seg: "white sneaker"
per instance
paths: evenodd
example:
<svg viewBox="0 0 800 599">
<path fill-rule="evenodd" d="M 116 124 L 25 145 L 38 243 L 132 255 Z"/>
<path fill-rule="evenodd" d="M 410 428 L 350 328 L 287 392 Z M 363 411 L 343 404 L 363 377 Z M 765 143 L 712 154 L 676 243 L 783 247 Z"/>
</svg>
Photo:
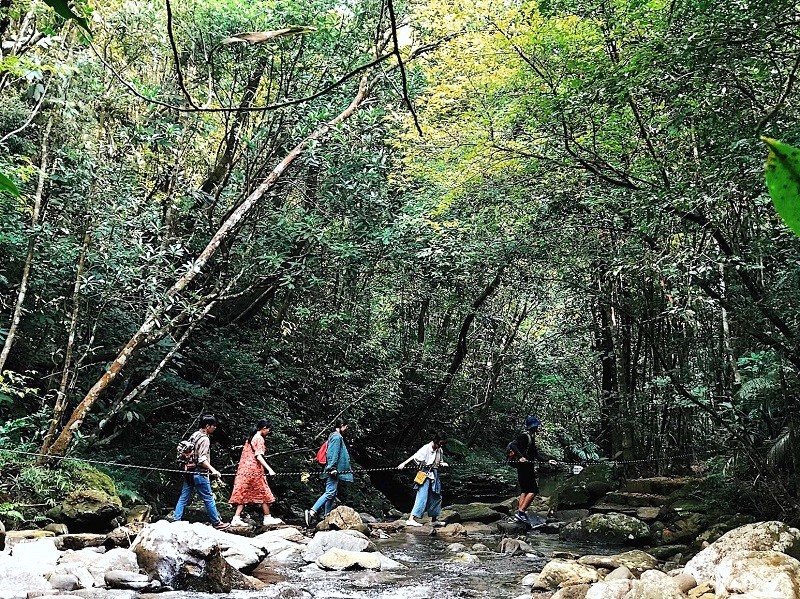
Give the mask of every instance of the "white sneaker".
<svg viewBox="0 0 800 599">
<path fill-rule="evenodd" d="M 264 516 L 262 525 L 266 527 L 267 526 L 274 526 L 279 525 L 284 523 L 281 519 L 270 516 Z"/>
<path fill-rule="evenodd" d="M 246 522 L 239 517 L 233 517 L 230 523 L 232 527 L 233 526 L 236 526 L 240 527 L 249 526 Z"/>
<path fill-rule="evenodd" d="M 405 523 L 406 526 L 417 527 L 422 527 L 423 525 L 419 522 L 416 521 L 412 519 L 408 519 Z"/>
</svg>

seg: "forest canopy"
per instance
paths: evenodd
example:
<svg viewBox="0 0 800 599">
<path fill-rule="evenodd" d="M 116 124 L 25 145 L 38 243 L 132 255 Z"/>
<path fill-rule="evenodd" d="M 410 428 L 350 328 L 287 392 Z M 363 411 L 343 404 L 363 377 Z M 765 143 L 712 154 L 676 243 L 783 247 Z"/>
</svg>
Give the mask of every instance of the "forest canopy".
<svg viewBox="0 0 800 599">
<path fill-rule="evenodd" d="M 738 3 L 699 0 L 335 1 L 331 0 L 82 2 L 0 0 L 0 446 L 51 456 L 95 454 L 136 463 L 169 463 L 175 442 L 207 411 L 223 419 L 223 445 L 235 445 L 260 416 L 276 421 L 274 451 L 307 450 L 333 419 L 345 412 L 354 424 L 354 456 L 367 465 L 394 459 L 441 429 L 466 453 L 498 453 L 528 413 L 540 415 L 546 448 L 565 460 L 644 460 L 655 471 L 709 457 L 708 466 L 769 487 L 775 510 L 795 510 L 800 454 L 798 410 L 800 242 L 774 209 L 764 181 L 765 136 L 800 145 L 796 80 L 800 59 L 797 2 L 784 0 Z"/>
</svg>

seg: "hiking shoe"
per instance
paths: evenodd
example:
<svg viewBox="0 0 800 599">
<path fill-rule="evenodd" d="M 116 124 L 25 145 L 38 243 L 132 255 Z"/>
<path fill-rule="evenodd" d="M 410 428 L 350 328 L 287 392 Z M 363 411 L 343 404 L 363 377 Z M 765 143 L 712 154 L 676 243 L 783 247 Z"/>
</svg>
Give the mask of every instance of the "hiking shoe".
<svg viewBox="0 0 800 599">
<path fill-rule="evenodd" d="M 517 511 L 514 516 L 514 519 L 526 525 L 529 525 L 529 521 L 526 513 L 521 511 Z"/>
<path fill-rule="evenodd" d="M 239 517 L 233 517 L 230 523 L 231 526 L 238 527 L 242 527 L 249 526 L 249 524 Z"/>
<path fill-rule="evenodd" d="M 230 528 L 231 524 L 223 521 L 221 521 L 214 524 L 213 523 L 213 528 L 217 529 L 218 530 L 225 530 L 229 528 Z"/>
<path fill-rule="evenodd" d="M 311 528 L 316 522 L 316 513 L 312 510 L 308 509 L 304 511 L 304 520 L 307 528 Z"/>
<path fill-rule="evenodd" d="M 263 516 L 263 521 L 262 525 L 266 527 L 269 526 L 273 526 L 283 524 L 283 521 L 270 515 Z"/>
<path fill-rule="evenodd" d="M 422 527 L 423 525 L 419 522 L 416 521 L 412 519 L 408 519 L 405 523 L 406 526 L 417 527 Z"/>
<path fill-rule="evenodd" d="M 432 520 L 429 524 L 433 527 L 443 527 L 445 526 L 445 522 L 437 520 Z"/>
</svg>

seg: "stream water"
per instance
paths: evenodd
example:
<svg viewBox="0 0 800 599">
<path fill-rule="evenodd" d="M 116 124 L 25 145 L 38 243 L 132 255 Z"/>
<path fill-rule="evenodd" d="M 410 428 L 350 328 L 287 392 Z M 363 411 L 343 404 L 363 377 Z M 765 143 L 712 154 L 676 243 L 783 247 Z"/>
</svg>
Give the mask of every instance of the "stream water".
<svg viewBox="0 0 800 599">
<path fill-rule="evenodd" d="M 399 532 L 388 539 L 376 540 L 377 549 L 389 557 L 406 565 L 409 569 L 383 572 L 361 571 L 327 572 L 300 562 L 272 564 L 276 572 L 288 580 L 272 585 L 268 590 L 259 592 L 236 592 L 225 595 L 199 595 L 195 593 L 163 593 L 151 597 L 162 599 L 256 599 L 436 599 L 440 598 L 512 599 L 527 592 L 519 583 L 525 575 L 540 570 L 556 551 L 568 551 L 581 554 L 608 553 L 613 549 L 596 546 L 561 542 L 556 535 L 533 533 L 526 539 L 538 556 L 510 556 L 497 553 L 497 547 L 503 535 L 499 533 L 471 533 L 467 539 Z M 491 553 L 478 554 L 481 563 L 467 565 L 453 561 L 454 554 L 447 549 L 449 544 L 459 542 L 467 546 L 467 551 L 474 543 L 481 543 L 492 549 Z"/>
</svg>

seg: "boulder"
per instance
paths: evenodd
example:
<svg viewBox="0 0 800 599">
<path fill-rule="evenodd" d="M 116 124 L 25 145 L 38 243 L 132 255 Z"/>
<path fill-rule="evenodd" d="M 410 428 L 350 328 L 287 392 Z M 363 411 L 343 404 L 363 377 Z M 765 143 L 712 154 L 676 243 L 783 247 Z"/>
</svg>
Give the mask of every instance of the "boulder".
<svg viewBox="0 0 800 599">
<path fill-rule="evenodd" d="M 339 506 L 331 511 L 316 527 L 318 531 L 333 530 L 357 530 L 364 533 L 367 528 L 358 512 L 347 506 Z"/>
<path fill-rule="evenodd" d="M 614 580 L 607 582 L 605 581 L 592 585 L 586 594 L 585 599 L 627 599 L 629 593 L 638 581 L 634 580 L 620 579 L 622 580 Z"/>
<path fill-rule="evenodd" d="M 611 570 L 624 566 L 637 575 L 647 570 L 658 568 L 658 560 L 651 555 L 643 551 L 638 550 L 634 550 L 614 555 L 587 555 L 578 559 L 579 563 L 597 568 L 605 568 Z"/>
<path fill-rule="evenodd" d="M 138 534 L 145 526 L 139 523 L 133 523 L 125 526 L 117 527 L 106 535 L 103 542 L 103 546 L 107 548 L 121 547 L 126 548 L 130 546 Z"/>
<path fill-rule="evenodd" d="M 57 574 L 53 573 L 48 577 L 48 581 L 53 589 L 60 591 L 71 591 L 83 588 L 83 586 L 77 576 L 70 574 Z"/>
<path fill-rule="evenodd" d="M 728 532 L 695 556 L 685 566 L 684 572 L 694 577 L 699 583 L 714 580 L 714 572 L 719 563 L 731 553 L 743 551 L 775 551 L 787 554 L 795 558 L 800 558 L 800 530 L 791 527 L 779 521 L 769 521 L 745 525 Z"/>
<path fill-rule="evenodd" d="M 604 579 L 605 582 L 609 582 L 615 580 L 630 580 L 635 578 L 634 574 L 627 567 L 623 566 L 619 566 L 606 575 Z"/>
<path fill-rule="evenodd" d="M 52 594 L 54 590 L 51 584 L 41 575 L 41 568 L 32 568 L 30 564 L 16 559 L 6 554 L 0 554 L 0 592 L 15 591 L 24 598 L 30 592 L 38 595 L 47 593 Z"/>
<path fill-rule="evenodd" d="M 697 586 L 697 581 L 690 575 L 683 572 L 676 574 L 673 578 L 678 587 L 682 592 L 686 593 Z"/>
<path fill-rule="evenodd" d="M 640 545 L 647 544 L 652 540 L 650 530 L 645 523 L 633 517 L 617 513 L 610 513 L 606 514 L 594 514 L 580 521 L 566 525 L 559 533 L 559 538 L 564 541 L 580 541 L 633 545 Z"/>
<path fill-rule="evenodd" d="M 468 521 L 473 522 L 492 523 L 503 518 L 503 514 L 492 509 L 491 504 L 476 502 L 466 504 L 456 504 L 446 507 L 447 511 L 458 515 L 459 520 L 462 522 Z"/>
<path fill-rule="evenodd" d="M 228 593 L 234 588 L 248 588 L 246 578 L 223 558 L 219 541 L 211 532 L 226 534 L 201 524 L 192 524 L 183 521 L 172 523 L 160 521 L 145 527 L 130 548 L 135 552 L 142 569 L 152 578 L 158 579 L 162 584 L 181 590 L 216 593 Z M 119 548 L 112 551 L 124 551 Z"/>
<path fill-rule="evenodd" d="M 468 533 L 467 528 L 463 525 L 459 523 L 451 523 L 453 524 L 448 524 L 444 527 L 439 529 L 439 532 L 443 535 L 448 536 L 463 537 L 467 537 Z"/>
<path fill-rule="evenodd" d="M 316 533 L 311 542 L 307 545 L 302 557 L 307 562 L 314 562 L 323 554 L 334 548 L 352 552 L 372 552 L 376 551 L 376 547 L 372 541 L 362 533 L 355 531 L 349 530 L 347 531 L 325 531 Z"/>
<path fill-rule="evenodd" d="M 69 534 L 68 528 L 65 524 L 61 523 L 50 523 L 43 527 L 43 530 L 53 532 L 57 536 Z"/>
<path fill-rule="evenodd" d="M 496 523 L 496 527 L 499 532 L 505 535 L 525 535 L 528 531 L 528 527 L 522 523 L 514 519 L 515 520 L 502 520 Z"/>
<path fill-rule="evenodd" d="M 503 538 L 498 545 L 498 552 L 509 556 L 520 555 L 534 552 L 533 548 L 528 544 L 522 540 L 511 538 Z"/>
<path fill-rule="evenodd" d="M 600 574 L 595 568 L 572 561 L 560 559 L 554 559 L 547 563 L 541 572 L 534 586 L 535 589 L 555 589 L 562 585 L 566 586 L 578 584 L 593 583 L 600 580 Z"/>
<path fill-rule="evenodd" d="M 152 515 L 152 508 L 148 505 L 134 505 L 126 511 L 125 520 L 127 524 L 136 523 L 149 523 Z"/>
<path fill-rule="evenodd" d="M 252 544 L 265 550 L 271 560 L 286 561 L 302 553 L 305 548 L 306 538 L 296 529 L 287 526 L 286 528 L 274 529 L 247 540 Z"/>
<path fill-rule="evenodd" d="M 47 512 L 47 516 L 55 521 L 67 524 L 70 530 L 74 532 L 90 532 L 97 533 L 106 532 L 114 528 L 111 522 L 122 514 L 122 506 L 119 498 L 100 490 L 84 490 L 70 493 L 61 503 Z"/>
<path fill-rule="evenodd" d="M 591 515 L 588 509 L 571 509 L 569 510 L 558 510 L 553 515 L 554 518 L 561 522 L 570 523 L 579 521 Z"/>
<path fill-rule="evenodd" d="M 598 499 L 607 493 L 617 488 L 618 484 L 616 480 L 613 466 L 609 464 L 593 464 L 583 469 L 580 473 L 565 480 L 557 487 L 555 492 L 551 495 L 549 504 L 551 509 L 556 510 L 579 508 L 588 508 Z"/>
<path fill-rule="evenodd" d="M 677 554 L 685 554 L 689 548 L 687 545 L 677 544 L 675 545 L 664 545 L 648 549 L 649 553 L 659 560 L 663 561 Z"/>
<path fill-rule="evenodd" d="M 45 576 L 52 572 L 62 554 L 55 546 L 52 539 L 45 538 L 16 543 L 11 550 L 11 556 L 20 567 L 25 570 L 31 572 L 36 572 L 41 576 Z"/>
<path fill-rule="evenodd" d="M 457 553 L 466 551 L 466 547 L 464 544 L 460 543 L 453 543 L 447 546 L 447 550 L 452 553 Z"/>
<path fill-rule="evenodd" d="M 104 545 L 106 538 L 106 534 L 86 533 L 77 533 L 75 534 L 67 534 L 56 537 L 53 541 L 58 549 L 63 550 L 78 550 L 90 547 L 99 547 Z"/>
<path fill-rule="evenodd" d="M 521 580 L 520 585 L 526 587 L 530 589 L 536 582 L 539 575 L 536 571 L 527 575 Z"/>
<path fill-rule="evenodd" d="M 481 543 L 476 543 L 472 545 L 471 549 L 474 553 L 487 554 L 492 552 L 489 547 Z"/>
<path fill-rule="evenodd" d="M 31 530 L 17 530 L 7 531 L 5 538 L 6 549 L 11 549 L 18 543 L 31 540 L 47 538 L 51 538 L 55 536 L 55 532 L 37 529 Z"/>
<path fill-rule="evenodd" d="M 705 515 L 693 512 L 685 512 L 662 530 L 662 543 L 669 544 L 690 543 L 695 540 L 708 523 L 708 519 Z"/>
<path fill-rule="evenodd" d="M 150 587 L 150 580 L 148 576 L 135 572 L 120 570 L 111 570 L 105 573 L 105 582 L 108 587 L 116 589 L 127 589 L 141 591 Z"/>
<path fill-rule="evenodd" d="M 333 547 L 315 560 L 316 564 L 321 568 L 328 570 L 342 570 L 357 569 L 380 570 L 381 566 L 381 561 L 378 552 L 350 551 Z"/>
<path fill-rule="evenodd" d="M 573 585 L 559 589 L 556 593 L 552 595 L 551 599 L 585 599 L 587 593 L 590 588 L 590 584 L 580 584 L 576 585 Z"/>
<path fill-rule="evenodd" d="M 749 594 L 765 597 L 779 597 L 783 599 L 800 599 L 800 561 L 784 553 L 775 551 L 740 551 L 729 553 L 717 566 L 714 579 L 715 591 L 718 598 L 723 599 Z"/>
<path fill-rule="evenodd" d="M 644 572 L 638 581 L 635 581 L 626 599 L 684 599 L 684 595 L 676 582 L 674 578 L 658 570 L 649 570 Z"/>
</svg>

